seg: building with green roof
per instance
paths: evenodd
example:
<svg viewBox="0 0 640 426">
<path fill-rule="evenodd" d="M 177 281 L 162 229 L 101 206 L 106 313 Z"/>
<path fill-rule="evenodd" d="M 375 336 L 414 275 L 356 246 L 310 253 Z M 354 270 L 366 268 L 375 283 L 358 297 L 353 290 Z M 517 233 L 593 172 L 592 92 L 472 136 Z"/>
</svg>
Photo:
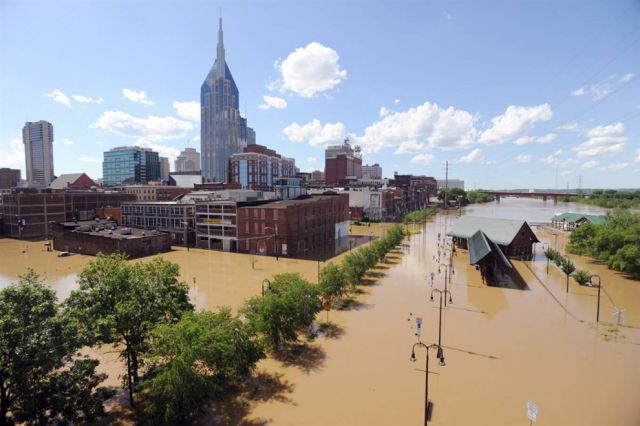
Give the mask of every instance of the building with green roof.
<svg viewBox="0 0 640 426">
<path fill-rule="evenodd" d="M 556 229 L 567 231 L 571 231 L 586 223 L 595 224 L 599 225 L 604 224 L 606 220 L 606 216 L 602 215 L 594 215 L 578 213 L 562 213 L 551 218 L 551 226 Z"/>
</svg>

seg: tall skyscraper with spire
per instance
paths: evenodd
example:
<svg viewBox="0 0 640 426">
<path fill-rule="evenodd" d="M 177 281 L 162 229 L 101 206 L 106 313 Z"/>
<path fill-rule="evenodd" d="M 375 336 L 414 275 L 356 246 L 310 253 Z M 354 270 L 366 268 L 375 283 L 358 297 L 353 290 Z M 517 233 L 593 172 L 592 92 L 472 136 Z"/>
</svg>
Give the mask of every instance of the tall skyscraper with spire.
<svg viewBox="0 0 640 426">
<path fill-rule="evenodd" d="M 230 156 L 235 153 L 240 153 L 249 142 L 255 143 L 255 135 L 252 129 L 247 127 L 247 120 L 240 115 L 239 104 L 239 92 L 225 59 L 225 50 L 223 41 L 222 18 L 220 18 L 216 59 L 201 88 L 201 155 L 202 173 L 204 182 L 225 182 L 229 181 L 228 168 L 228 161 Z"/>
</svg>

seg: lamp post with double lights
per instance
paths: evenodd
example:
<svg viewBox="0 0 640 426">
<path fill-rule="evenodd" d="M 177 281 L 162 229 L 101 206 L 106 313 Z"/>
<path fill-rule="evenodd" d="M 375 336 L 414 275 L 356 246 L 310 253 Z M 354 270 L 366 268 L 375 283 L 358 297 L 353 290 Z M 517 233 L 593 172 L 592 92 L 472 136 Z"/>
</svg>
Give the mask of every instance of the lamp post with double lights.
<svg viewBox="0 0 640 426">
<path fill-rule="evenodd" d="M 453 303 L 451 292 L 448 290 L 432 289 L 430 296 L 430 301 L 434 301 L 433 293 L 439 293 L 440 298 L 439 311 L 439 315 L 438 338 L 438 346 L 441 346 L 442 324 L 442 314 L 443 300 L 443 296 L 449 296 L 449 303 Z M 445 301 L 446 303 L 446 298 Z"/>
<path fill-rule="evenodd" d="M 441 264 L 439 265 L 438 266 L 438 273 L 440 274 L 442 273 L 442 269 L 440 268 L 444 267 L 445 275 L 444 284 L 445 282 L 445 288 L 444 293 L 448 292 L 448 283 L 450 282 L 451 276 L 452 275 L 454 274 L 454 270 L 451 264 Z M 445 306 L 446 308 L 447 304 L 446 298 L 444 306 Z"/>
<path fill-rule="evenodd" d="M 597 296 L 597 309 L 596 322 L 599 323 L 600 303 L 601 283 L 601 279 L 599 275 L 592 275 L 589 282 L 591 285 L 595 284 L 591 281 L 595 278 L 597 278 L 597 285 L 598 289 Z"/>
<path fill-rule="evenodd" d="M 437 355 L 436 355 L 439 360 L 439 366 L 445 366 L 445 360 L 442 348 L 438 345 L 434 344 L 427 345 L 420 341 L 413 345 L 410 358 L 410 362 L 416 362 L 416 357 L 415 350 L 417 346 L 425 348 L 426 356 L 425 379 L 425 402 L 424 425 L 428 425 L 429 413 L 428 384 L 429 366 L 429 349 L 437 349 Z"/>
</svg>

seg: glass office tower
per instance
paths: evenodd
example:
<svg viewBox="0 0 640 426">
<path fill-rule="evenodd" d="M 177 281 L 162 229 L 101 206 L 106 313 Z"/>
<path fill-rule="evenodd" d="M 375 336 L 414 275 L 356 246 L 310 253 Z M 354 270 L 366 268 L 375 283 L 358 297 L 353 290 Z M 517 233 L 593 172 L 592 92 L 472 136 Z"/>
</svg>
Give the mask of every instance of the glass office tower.
<svg viewBox="0 0 640 426">
<path fill-rule="evenodd" d="M 232 154 L 241 152 L 247 144 L 249 138 L 255 144 L 255 134 L 252 129 L 248 128 L 246 118 L 241 117 L 239 109 L 239 92 L 232 75 L 225 61 L 225 51 L 223 42 L 222 19 L 220 17 L 218 37 L 217 57 L 201 88 L 201 157 L 202 173 L 204 182 L 227 182 L 229 178 L 228 173 L 228 160 Z"/>
<path fill-rule="evenodd" d="M 105 186 L 110 186 L 146 183 L 151 181 L 160 179 L 160 170 L 159 157 L 158 153 L 147 148 L 133 147 L 118 147 L 104 153 L 103 168 L 103 181 Z"/>
</svg>

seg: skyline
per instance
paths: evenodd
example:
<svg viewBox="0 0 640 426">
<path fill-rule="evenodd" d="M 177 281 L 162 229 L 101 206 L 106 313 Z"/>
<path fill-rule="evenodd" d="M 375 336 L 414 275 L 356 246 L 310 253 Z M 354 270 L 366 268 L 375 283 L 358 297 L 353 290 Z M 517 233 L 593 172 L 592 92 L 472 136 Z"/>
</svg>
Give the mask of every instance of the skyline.
<svg viewBox="0 0 640 426">
<path fill-rule="evenodd" d="M 387 178 L 395 171 L 443 178 L 445 160 L 451 164 L 450 179 L 464 179 L 468 188 L 518 188 L 555 186 L 555 165 L 559 168 L 558 188 L 575 187 L 581 174 L 583 187 L 640 187 L 640 87 L 637 76 L 640 63 L 640 32 L 634 26 L 640 16 L 638 2 L 622 1 L 606 5 L 595 3 L 538 3 L 428 4 L 402 2 L 402 8 L 390 3 L 348 3 L 222 3 L 227 57 L 242 96 L 240 110 L 257 133 L 256 142 L 295 159 L 301 171 L 324 170 L 324 145 L 339 143 L 347 136 L 363 147 L 363 164 L 380 163 Z M 184 147 L 200 148 L 199 88 L 215 57 L 219 7 L 200 2 L 178 3 L 90 4 L 63 1 L 68 10 L 42 2 L 1 2 L 0 7 L 0 36 L 9 42 L 0 45 L 0 61 L 4 64 L 0 85 L 0 167 L 25 168 L 20 131 L 26 121 L 48 120 L 55 128 L 54 167 L 58 174 L 86 171 L 93 179 L 101 177 L 102 153 L 114 147 L 134 144 L 155 148 L 172 163 Z M 36 30 L 47 21 L 58 23 L 54 32 L 18 32 L 27 19 Z"/>
</svg>

